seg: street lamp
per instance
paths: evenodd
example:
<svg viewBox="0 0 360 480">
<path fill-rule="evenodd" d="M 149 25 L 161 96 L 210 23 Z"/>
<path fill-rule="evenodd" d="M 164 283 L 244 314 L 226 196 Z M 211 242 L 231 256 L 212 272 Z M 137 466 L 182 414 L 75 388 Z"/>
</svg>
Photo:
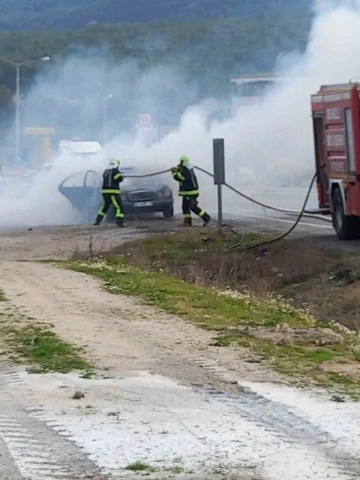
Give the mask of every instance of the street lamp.
<svg viewBox="0 0 360 480">
<path fill-rule="evenodd" d="M 16 68 L 16 115 L 15 138 L 15 155 L 16 161 L 19 161 L 20 145 L 20 84 L 20 70 L 22 66 L 29 65 L 42 61 L 45 62 L 50 61 L 50 56 L 44 56 L 39 59 L 23 61 L 21 62 L 17 62 L 13 60 L 0 56 L 0 60 Z"/>
<path fill-rule="evenodd" d="M 103 96 L 97 93 L 97 97 L 101 98 L 103 101 L 103 145 L 105 145 L 107 140 L 107 124 L 106 120 L 107 108 L 107 104 L 109 99 L 113 98 L 113 94 L 109 94 L 105 96 Z"/>
</svg>

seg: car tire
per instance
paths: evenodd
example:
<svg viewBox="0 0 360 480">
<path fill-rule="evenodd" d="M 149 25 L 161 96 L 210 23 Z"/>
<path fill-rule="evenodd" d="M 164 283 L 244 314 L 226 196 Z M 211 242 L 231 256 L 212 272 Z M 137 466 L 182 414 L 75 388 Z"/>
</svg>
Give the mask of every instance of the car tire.
<svg viewBox="0 0 360 480">
<path fill-rule="evenodd" d="M 349 240 L 353 240 L 358 238 L 359 225 L 359 221 L 358 217 L 351 216 L 344 213 L 344 208 L 342 196 L 339 188 L 336 188 L 333 193 L 333 198 L 332 205 L 333 203 L 332 222 L 333 226 L 337 234 L 338 239 L 344 241 Z"/>
<path fill-rule="evenodd" d="M 172 218 L 174 215 L 174 210 L 173 206 L 171 207 L 170 207 L 163 211 L 163 214 L 164 218 Z"/>
</svg>

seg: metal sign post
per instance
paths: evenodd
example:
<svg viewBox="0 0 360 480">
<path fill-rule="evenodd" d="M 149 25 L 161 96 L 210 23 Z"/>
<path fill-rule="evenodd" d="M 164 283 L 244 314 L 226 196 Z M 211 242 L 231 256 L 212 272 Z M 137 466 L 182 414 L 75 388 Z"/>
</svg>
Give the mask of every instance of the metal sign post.
<svg viewBox="0 0 360 480">
<path fill-rule="evenodd" d="M 214 184 L 217 185 L 218 199 L 218 227 L 221 228 L 223 221 L 223 214 L 222 189 L 222 185 L 225 184 L 225 164 L 224 143 L 224 139 L 213 139 L 213 149 L 214 171 Z"/>
</svg>

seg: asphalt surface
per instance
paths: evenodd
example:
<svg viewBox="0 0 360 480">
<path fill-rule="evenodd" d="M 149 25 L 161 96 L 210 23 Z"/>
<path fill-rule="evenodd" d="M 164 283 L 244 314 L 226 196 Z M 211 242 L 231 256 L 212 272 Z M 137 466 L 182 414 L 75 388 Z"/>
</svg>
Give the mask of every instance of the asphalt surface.
<svg viewBox="0 0 360 480">
<path fill-rule="evenodd" d="M 223 222 L 237 226 L 240 230 L 243 226 L 257 231 L 271 231 L 281 235 L 291 228 L 298 216 L 283 213 L 259 206 L 223 187 L 222 194 Z M 288 210 L 301 211 L 308 190 L 304 188 L 263 188 L 243 187 L 235 184 L 234 186 L 253 199 L 274 207 Z M 305 215 L 301 220 L 292 234 L 298 236 L 316 238 L 329 242 L 338 248 L 358 250 L 360 242 L 339 242 L 331 224 L 331 218 L 326 216 L 318 217 L 313 217 Z M 200 206 L 208 210 L 216 223 L 218 216 L 217 188 L 208 181 L 205 185 L 200 185 L 201 193 L 199 200 Z M 10 226 L 3 216 L 0 216 L 0 231 L 7 232 L 16 230 L 21 231 L 25 228 L 31 227 L 33 228 L 46 227 L 46 218 L 43 225 L 39 221 L 42 215 L 38 215 L 32 224 L 31 216 L 16 216 L 16 222 L 26 219 L 25 225 L 18 224 Z M 317 194 L 314 188 L 307 203 L 307 209 L 317 209 Z M 181 199 L 175 197 L 175 214 L 181 216 Z M 148 216 L 149 228 L 156 228 L 156 219 Z M 50 226 L 56 229 L 56 220 L 52 216 Z M 59 223 L 63 227 L 67 224 L 61 220 L 67 217 L 63 215 Z M 129 224 L 137 228 L 130 219 Z"/>
<path fill-rule="evenodd" d="M 230 222 L 240 225 L 253 226 L 254 230 L 270 230 L 280 234 L 289 230 L 296 221 L 298 216 L 297 212 L 301 212 L 308 189 L 298 189 L 285 188 L 281 189 L 267 188 L 257 189 L 249 187 L 244 188 L 238 187 L 244 194 L 260 202 L 273 207 L 286 210 L 293 210 L 295 214 L 284 213 L 260 206 L 245 199 L 223 187 L 223 217 L 224 223 Z M 301 219 L 294 232 L 295 235 L 316 236 L 327 237 L 331 240 L 336 241 L 336 236 L 331 223 L 331 218 L 328 216 L 316 216 L 304 215 Z M 218 217 L 217 190 L 211 190 L 210 201 L 204 200 L 204 207 L 209 209 L 215 221 L 217 221 Z M 306 206 L 307 211 L 318 208 L 316 191 L 313 189 Z"/>
<path fill-rule="evenodd" d="M 285 234 L 296 222 L 298 214 L 291 214 L 283 213 L 259 206 L 245 199 L 223 187 L 223 223 L 237 227 L 240 232 L 244 229 L 259 232 L 267 231 L 280 235 Z M 289 236 L 307 239 L 319 242 L 329 248 L 357 254 L 360 252 L 360 240 L 348 241 L 339 241 L 333 228 L 330 216 L 325 215 L 321 216 L 304 215 Z M 307 188 L 264 188 L 242 187 L 233 185 L 249 197 L 273 207 L 300 212 L 303 206 L 307 193 Z M 206 193 L 202 195 L 204 207 L 208 209 L 216 222 L 218 218 L 217 189 L 213 186 Z M 306 206 L 306 210 L 314 210 L 318 208 L 317 197 L 317 190 L 313 188 Z"/>
</svg>

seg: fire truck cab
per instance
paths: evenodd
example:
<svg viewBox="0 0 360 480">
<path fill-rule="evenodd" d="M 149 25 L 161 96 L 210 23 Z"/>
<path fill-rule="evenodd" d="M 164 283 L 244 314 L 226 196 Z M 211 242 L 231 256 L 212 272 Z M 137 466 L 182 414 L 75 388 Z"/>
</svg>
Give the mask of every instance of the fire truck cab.
<svg viewBox="0 0 360 480">
<path fill-rule="evenodd" d="M 360 238 L 360 84 L 350 82 L 342 84 L 322 86 L 316 94 L 311 96 L 313 127 L 319 210 L 320 213 L 332 215 L 333 226 L 340 240 L 348 240 Z"/>
</svg>

